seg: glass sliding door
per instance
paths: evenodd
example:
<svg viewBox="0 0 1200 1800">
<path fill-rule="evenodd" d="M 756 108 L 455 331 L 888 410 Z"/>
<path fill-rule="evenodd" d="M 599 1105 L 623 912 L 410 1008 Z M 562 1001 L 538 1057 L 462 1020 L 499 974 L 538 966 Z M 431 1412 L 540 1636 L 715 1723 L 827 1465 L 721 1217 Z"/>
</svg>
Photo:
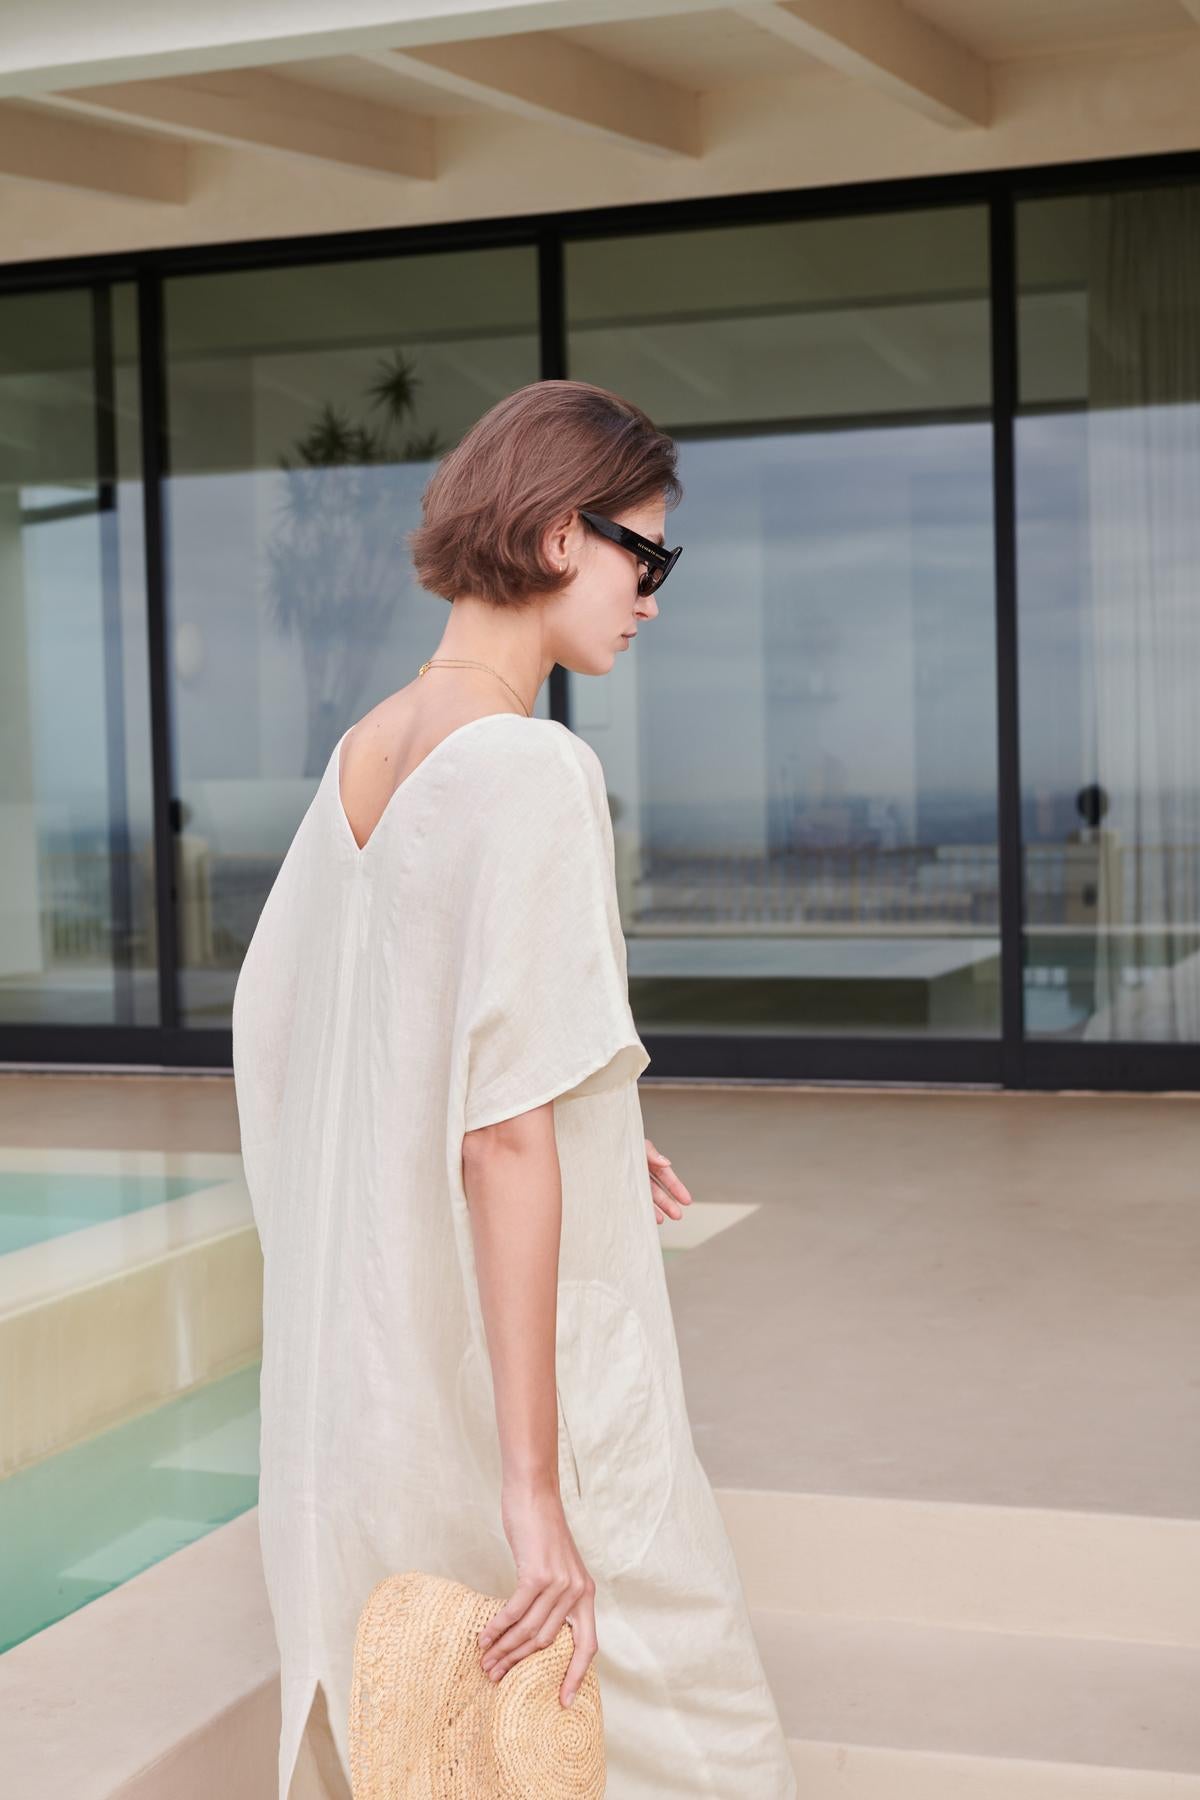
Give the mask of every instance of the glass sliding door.
<svg viewBox="0 0 1200 1800">
<path fill-rule="evenodd" d="M 1016 222 L 1016 592 L 1021 908 L 1007 942 L 1019 941 L 1025 1044 L 1001 1043 L 997 665 L 993 430 L 1007 441 L 1008 392 L 997 422 L 991 388 L 993 301 L 988 202 L 960 182 L 899 191 L 894 209 L 674 228 L 672 208 L 650 207 L 607 237 L 587 213 L 546 228 L 562 249 L 567 373 L 630 396 L 678 440 L 685 497 L 666 525 L 685 553 L 635 643 L 604 679 L 567 676 L 567 716 L 605 765 L 635 1015 L 687 1071 L 966 1079 L 1156 1081 L 1200 1040 L 1200 177 L 1165 181 L 1153 167 L 1118 188 L 1016 175 L 995 202 Z M 80 1054 L 60 1031 L 95 1026 L 98 1058 L 131 1056 L 124 1028 L 145 1027 L 147 1061 L 219 1060 L 241 958 L 278 865 L 345 725 L 414 675 L 441 635 L 447 607 L 415 586 L 405 539 L 435 464 L 493 402 L 542 373 L 542 335 L 561 315 L 534 243 L 461 247 L 388 234 L 368 255 L 236 269 L 154 257 L 133 281 L 127 262 L 72 285 L 0 293 L 0 1011 L 15 1058 Z M 142 470 L 142 393 L 155 400 L 161 370 L 161 452 Z M 150 696 L 165 718 L 167 791 L 155 792 Z M 795 211 L 855 202 L 795 195 Z"/>
<path fill-rule="evenodd" d="M 1026 902 L 1025 965 L 1027 1032 L 1040 1038 L 1194 1044 L 1200 1037 L 1200 188 L 1189 185 L 1028 201 L 1018 208 L 1020 418 L 1017 427 L 1020 707 Z"/>
<path fill-rule="evenodd" d="M 571 678 L 572 726 L 595 745 L 608 774 L 632 986 L 640 1023 L 650 1031 L 995 1037 L 1000 1031 L 989 281 L 986 210 L 970 207 L 567 242 L 569 373 L 632 397 L 680 441 L 684 503 L 668 516 L 667 541 L 686 546 L 652 620 L 604 681 Z"/>
<path fill-rule="evenodd" d="M 241 957 L 280 861 L 341 732 L 370 706 L 414 677 L 443 630 L 447 605 L 416 587 L 404 535 L 419 522 L 419 497 L 437 461 L 493 402 L 539 376 L 536 254 L 530 247 L 501 248 L 177 278 L 164 287 L 169 445 L 166 491 L 168 674 L 175 780 L 180 1024 L 225 1027 Z"/>
<path fill-rule="evenodd" d="M 141 471 L 136 297 L 132 285 L 101 286 L 0 296 L 0 868 L 0 1022 L 10 1025 L 154 1026 L 159 1022 Z"/>
</svg>

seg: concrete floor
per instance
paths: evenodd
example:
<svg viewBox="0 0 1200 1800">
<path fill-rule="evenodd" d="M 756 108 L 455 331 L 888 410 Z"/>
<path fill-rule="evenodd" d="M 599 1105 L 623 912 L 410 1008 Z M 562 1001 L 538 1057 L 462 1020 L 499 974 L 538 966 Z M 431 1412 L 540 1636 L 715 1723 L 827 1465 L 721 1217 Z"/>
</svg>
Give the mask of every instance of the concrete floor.
<svg viewBox="0 0 1200 1800">
<path fill-rule="evenodd" d="M 1194 1519 L 1200 1509 L 1200 1097 L 672 1084 L 644 1081 L 641 1089 L 646 1131 L 691 1189 L 697 1208 L 727 1202 L 751 1209 L 666 1262 L 696 1444 L 715 1486 L 1090 1510 Z M 239 1137 L 230 1076 L 66 1075 L 0 1075 L 0 1146 L 236 1151 Z M 659 1228 L 666 1249 L 686 1228 L 668 1220 Z"/>
<path fill-rule="evenodd" d="M 646 1129 L 700 1201 L 756 1200 L 758 1209 L 733 1229 L 668 1266 L 694 1435 L 715 1485 L 1121 1512 L 1193 1519 L 1200 1507 L 1200 1097 L 840 1090 L 645 1090 Z"/>
<path fill-rule="evenodd" d="M 805 1800 L 1200 1800 L 1200 1642 L 1193 1599 L 1200 1576 L 1200 1259 L 1200 1097 L 646 1083 L 641 1088 L 646 1130 L 692 1191 L 694 1206 L 660 1226 L 696 1445 L 719 1495 Z M 0 1362 L 43 1371 L 55 1392 L 54 1351 L 78 1370 L 76 1342 L 112 1347 L 117 1320 L 149 1319 L 188 1351 L 181 1372 L 166 1341 L 133 1338 L 136 1370 L 202 1382 L 194 1394 L 52 1460 L 101 1455 L 124 1432 L 163 1428 L 183 1406 L 218 1404 L 229 1380 L 253 1383 L 257 1301 L 245 1251 L 258 1252 L 241 1175 L 230 1077 L 68 1076 L 0 1074 L 0 1163 L 18 1200 L 37 1171 L 203 1177 L 199 1191 L 0 1257 L 0 1334 L 27 1321 L 15 1287 L 54 1274 L 39 1314 L 60 1321 L 37 1352 L 0 1338 Z M 278 1668 L 252 1507 L 117 1583 L 0 1656 L 0 1709 L 8 1721 L 5 1770 L 14 1792 L 134 1800 L 212 1793 L 257 1800 L 272 1783 L 279 1725 Z M 258 1413 L 247 1403 L 236 1417 L 153 1455 L 152 1526 L 175 1529 L 190 1504 L 178 1484 L 251 1471 Z M 144 1536 L 146 1522 L 109 1542 L 71 1547 L 75 1578 Z M 208 1338 L 216 1315 L 243 1328 L 239 1376 L 220 1378 L 230 1346 Z M 0 1486 L 10 1494 L 56 1471 L 37 1463 Z M 243 1259 L 242 1280 L 207 1260 L 220 1248 Z M 83 1476 L 85 1524 L 95 1526 L 97 1482 Z M 116 1308 L 94 1320 L 87 1309 L 98 1294 Z M 164 1639 L 163 1617 L 185 1621 Z"/>
</svg>

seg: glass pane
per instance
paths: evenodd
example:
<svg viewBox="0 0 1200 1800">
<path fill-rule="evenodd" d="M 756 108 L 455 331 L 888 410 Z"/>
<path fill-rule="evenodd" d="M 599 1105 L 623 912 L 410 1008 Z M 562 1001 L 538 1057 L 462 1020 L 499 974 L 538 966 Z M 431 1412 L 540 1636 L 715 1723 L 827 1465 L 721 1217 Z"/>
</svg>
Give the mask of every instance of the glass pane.
<svg viewBox="0 0 1200 1800">
<path fill-rule="evenodd" d="M 0 861 L 5 871 L 0 917 L 0 1018 L 4 1023 L 153 1025 L 159 1021 L 154 904 L 154 874 L 135 293 L 130 286 L 0 297 Z"/>
<path fill-rule="evenodd" d="M 572 677 L 572 723 L 600 752 L 608 774 L 631 979 L 640 1025 L 652 1031 L 996 1035 L 999 1025 L 996 749 L 987 238 L 982 210 L 960 209 L 712 230 L 568 245 L 569 372 L 633 398 L 680 441 L 684 503 L 668 516 L 667 542 L 685 545 L 652 622 L 604 681 Z"/>
<path fill-rule="evenodd" d="M 272 880 L 339 736 L 360 714 L 413 676 L 442 633 L 446 604 L 417 588 L 404 537 L 420 520 L 420 495 L 440 457 L 501 396 L 539 377 L 535 251 L 516 248 L 182 278 L 166 284 L 170 471 L 167 509 L 171 702 L 178 809 L 177 865 L 181 1021 L 203 1027 L 227 1026 L 236 972 Z"/>
<path fill-rule="evenodd" d="M 1200 1039 L 1200 397 L 1200 186 L 1183 186 L 1028 202 L 1019 212 L 1021 414 L 1017 435 L 1021 725 L 1026 901 L 1025 975 L 1028 1030 L 1035 1035 L 1102 1040 L 1178 1042 Z"/>
</svg>

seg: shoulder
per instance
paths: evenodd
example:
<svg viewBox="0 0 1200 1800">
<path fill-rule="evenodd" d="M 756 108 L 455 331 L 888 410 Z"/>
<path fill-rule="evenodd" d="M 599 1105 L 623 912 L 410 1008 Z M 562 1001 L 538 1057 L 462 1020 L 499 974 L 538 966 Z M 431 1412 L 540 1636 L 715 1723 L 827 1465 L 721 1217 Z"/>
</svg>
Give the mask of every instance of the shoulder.
<svg viewBox="0 0 1200 1800">
<path fill-rule="evenodd" d="M 603 787 L 604 778 L 603 766 L 597 753 L 587 741 L 576 734 L 560 721 L 546 719 L 538 722 L 550 727 L 557 735 L 565 754 L 571 758 L 575 766 L 582 770 L 590 786 L 594 786 L 597 778 Z"/>
<path fill-rule="evenodd" d="M 530 824 L 552 812 L 560 818 L 574 814 L 582 820 L 595 816 L 605 790 L 604 770 L 594 749 L 561 722 L 539 716 L 528 718 L 505 715 L 504 723 L 476 736 L 477 766 L 474 785 L 477 804 L 485 811 L 509 818 L 524 812 Z"/>
<path fill-rule="evenodd" d="M 481 755 L 484 761 L 502 771 L 508 779 L 544 779 L 568 786 L 592 785 L 597 775 L 604 779 L 600 759 L 590 745 L 559 721 L 540 716 L 526 718 L 506 714 L 504 725 L 491 734 L 483 734 Z"/>
</svg>

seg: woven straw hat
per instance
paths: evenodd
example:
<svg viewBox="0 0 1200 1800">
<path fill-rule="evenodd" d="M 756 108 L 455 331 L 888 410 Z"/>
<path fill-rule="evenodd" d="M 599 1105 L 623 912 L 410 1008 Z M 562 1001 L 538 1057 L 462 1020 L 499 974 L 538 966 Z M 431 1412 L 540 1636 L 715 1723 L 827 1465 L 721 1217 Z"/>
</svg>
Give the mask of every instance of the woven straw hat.
<svg viewBox="0 0 1200 1800">
<path fill-rule="evenodd" d="M 606 1778 L 600 1689 L 593 1659 L 569 1708 L 558 1697 L 575 1646 L 570 1626 L 564 1623 L 552 1644 L 527 1654 L 494 1683 L 481 1668 L 477 1634 L 505 1602 L 444 1577 L 410 1570 L 381 1580 L 366 1599 L 357 1624 L 349 1718 L 349 1748 L 353 1800 L 549 1800 L 603 1800 Z"/>
</svg>

